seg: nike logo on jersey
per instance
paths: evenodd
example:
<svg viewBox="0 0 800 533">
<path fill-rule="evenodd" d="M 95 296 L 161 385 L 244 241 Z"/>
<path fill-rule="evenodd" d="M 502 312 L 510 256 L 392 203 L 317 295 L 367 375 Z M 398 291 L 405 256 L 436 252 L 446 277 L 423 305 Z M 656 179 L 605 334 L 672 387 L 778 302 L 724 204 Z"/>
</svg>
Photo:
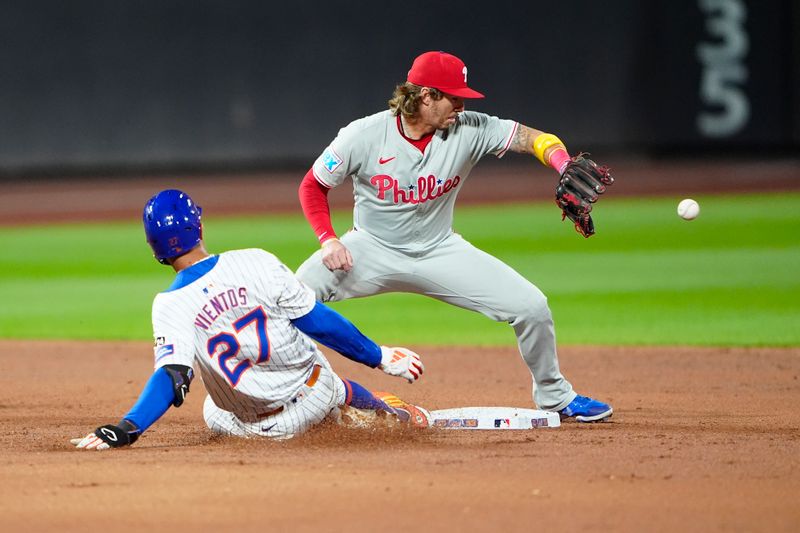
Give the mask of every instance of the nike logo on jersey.
<svg viewBox="0 0 800 533">
<path fill-rule="evenodd" d="M 395 156 L 396 157 L 384 158 L 379 158 L 379 164 L 383 165 L 395 159 L 397 157 Z"/>
</svg>

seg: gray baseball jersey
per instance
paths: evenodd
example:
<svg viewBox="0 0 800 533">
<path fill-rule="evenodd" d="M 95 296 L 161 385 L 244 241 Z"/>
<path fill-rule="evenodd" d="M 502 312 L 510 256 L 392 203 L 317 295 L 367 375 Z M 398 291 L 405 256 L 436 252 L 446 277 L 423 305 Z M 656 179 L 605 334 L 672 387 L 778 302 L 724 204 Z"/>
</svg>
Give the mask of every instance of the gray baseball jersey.
<svg viewBox="0 0 800 533">
<path fill-rule="evenodd" d="M 344 128 L 312 166 L 316 180 L 329 187 L 339 186 L 347 177 L 352 177 L 354 190 L 354 228 L 368 233 L 400 250 L 414 253 L 432 248 L 451 232 L 454 205 L 457 195 L 473 167 L 484 155 L 494 154 L 500 157 L 507 151 L 518 125 L 515 121 L 504 120 L 481 113 L 466 111 L 460 114 L 456 125 L 444 131 L 437 131 L 423 153 L 406 139 L 399 130 L 396 117 L 388 110 L 354 121 Z"/>
<path fill-rule="evenodd" d="M 179 273 L 172 288 L 155 296 L 152 317 L 155 342 L 155 367 L 176 364 L 197 367 L 213 405 L 245 422 L 258 422 L 264 414 L 286 406 L 308 392 L 304 388 L 316 364 L 323 366 L 328 373 L 330 367 L 314 342 L 292 325 L 291 320 L 306 315 L 315 305 L 315 295 L 295 278 L 294 274 L 273 255 L 261 249 L 227 251 L 208 258 L 192 268 Z M 326 374 L 320 383 L 331 389 L 323 394 L 331 400 L 318 403 L 316 415 L 325 416 L 344 398 L 344 387 L 340 379 L 332 379 Z M 291 428 L 283 428 L 285 433 L 295 433 Z"/>
<path fill-rule="evenodd" d="M 543 409 L 561 410 L 577 396 L 560 372 L 556 351 L 554 326 L 546 298 L 539 289 L 500 260 L 476 248 L 452 230 L 453 212 L 456 197 L 475 164 L 486 154 L 502 155 L 509 149 L 519 123 L 469 111 L 461 112 L 455 125 L 436 132 L 423 152 L 401 134 L 396 117 L 388 110 L 355 121 L 343 128 L 314 164 L 313 171 L 317 181 L 332 188 L 351 176 L 354 190 L 354 229 L 340 238 L 353 257 L 353 270 L 331 272 L 323 264 L 320 249 L 299 267 L 297 276 L 314 291 L 320 301 L 335 301 L 388 292 L 410 292 L 425 295 L 467 309 L 479 312 L 495 320 L 511 324 L 516 334 L 520 351 L 535 380 L 534 401 Z"/>
</svg>

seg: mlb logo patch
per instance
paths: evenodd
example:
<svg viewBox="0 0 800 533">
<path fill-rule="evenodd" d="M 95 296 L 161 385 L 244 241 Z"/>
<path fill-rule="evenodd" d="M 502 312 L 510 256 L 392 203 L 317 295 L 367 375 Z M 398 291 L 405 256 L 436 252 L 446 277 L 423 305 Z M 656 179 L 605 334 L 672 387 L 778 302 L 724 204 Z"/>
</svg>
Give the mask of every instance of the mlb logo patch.
<svg viewBox="0 0 800 533">
<path fill-rule="evenodd" d="M 328 172 L 332 174 L 342 163 L 342 159 L 335 153 L 331 147 L 328 147 L 324 152 L 322 156 L 322 162 Z"/>
<path fill-rule="evenodd" d="M 174 354 L 174 344 L 167 344 L 169 345 L 164 345 L 157 348 L 155 352 L 156 360 L 157 361 L 164 357 Z"/>
<path fill-rule="evenodd" d="M 495 419 L 494 422 L 494 427 L 500 429 L 506 428 L 510 428 L 511 426 L 511 420 L 509 419 Z"/>
</svg>

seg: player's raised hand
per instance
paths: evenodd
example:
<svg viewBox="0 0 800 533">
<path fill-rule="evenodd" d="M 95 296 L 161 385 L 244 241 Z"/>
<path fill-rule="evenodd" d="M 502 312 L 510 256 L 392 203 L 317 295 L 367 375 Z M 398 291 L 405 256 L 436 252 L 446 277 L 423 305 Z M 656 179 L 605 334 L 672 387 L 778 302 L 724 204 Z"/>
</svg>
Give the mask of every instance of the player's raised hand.
<svg viewBox="0 0 800 533">
<path fill-rule="evenodd" d="M 340 269 L 349 272 L 353 266 L 353 259 L 349 250 L 337 238 L 326 240 L 322 247 L 322 262 L 329 270 L 334 271 Z"/>
<path fill-rule="evenodd" d="M 419 355 L 411 350 L 401 347 L 391 347 L 381 346 L 382 361 L 378 368 L 386 373 L 393 376 L 404 377 L 410 384 L 420 378 L 424 371 L 424 366 Z"/>
</svg>

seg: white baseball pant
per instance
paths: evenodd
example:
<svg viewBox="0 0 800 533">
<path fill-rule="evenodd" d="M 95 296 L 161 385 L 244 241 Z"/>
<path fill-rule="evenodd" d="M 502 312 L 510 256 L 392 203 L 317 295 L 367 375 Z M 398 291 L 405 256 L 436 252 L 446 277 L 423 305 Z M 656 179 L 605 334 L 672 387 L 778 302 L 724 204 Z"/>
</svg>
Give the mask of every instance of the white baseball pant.
<svg viewBox="0 0 800 533">
<path fill-rule="evenodd" d="M 242 421 L 233 413 L 219 408 L 208 395 L 205 400 L 203 411 L 205 422 L 211 430 L 221 434 L 245 437 L 261 436 L 277 439 L 288 439 L 306 431 L 330 415 L 335 415 L 339 406 L 344 404 L 346 393 L 343 382 L 333 371 L 328 364 L 316 364 L 311 377 L 303 386 L 298 396 L 253 422 Z"/>
</svg>

